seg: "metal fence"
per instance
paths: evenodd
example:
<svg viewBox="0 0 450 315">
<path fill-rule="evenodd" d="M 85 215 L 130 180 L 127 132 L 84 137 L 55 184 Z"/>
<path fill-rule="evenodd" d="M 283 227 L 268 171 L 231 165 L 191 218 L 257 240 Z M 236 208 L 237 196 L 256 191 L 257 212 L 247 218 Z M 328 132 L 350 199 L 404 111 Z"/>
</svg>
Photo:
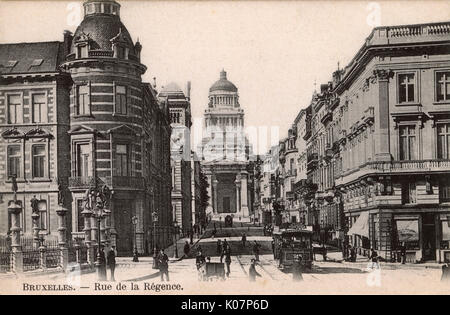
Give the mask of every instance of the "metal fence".
<svg viewBox="0 0 450 315">
<path fill-rule="evenodd" d="M 9 251 L 2 251 L 0 248 L 0 273 L 4 273 L 12 271 L 11 270 L 11 252 Z"/>
<path fill-rule="evenodd" d="M 46 268 L 56 268 L 60 266 L 61 264 L 60 258 L 61 254 L 61 250 L 58 248 L 49 248 L 51 249 L 46 249 L 45 255 L 46 257 Z"/>
<path fill-rule="evenodd" d="M 31 271 L 40 269 L 40 251 L 38 250 L 28 250 L 30 249 L 23 251 L 23 271 L 28 272 L 26 271 Z"/>
</svg>

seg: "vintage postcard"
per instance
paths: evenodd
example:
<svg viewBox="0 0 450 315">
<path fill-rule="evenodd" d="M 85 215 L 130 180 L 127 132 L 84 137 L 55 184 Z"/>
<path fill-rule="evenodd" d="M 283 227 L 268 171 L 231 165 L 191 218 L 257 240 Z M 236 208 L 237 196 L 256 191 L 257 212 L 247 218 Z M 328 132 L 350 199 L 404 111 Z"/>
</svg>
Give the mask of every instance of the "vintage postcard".
<svg viewBox="0 0 450 315">
<path fill-rule="evenodd" d="M 97 0 L 75 1 L 0 1 L 0 294 L 131 295 L 246 295 L 245 301 L 231 300 L 219 306 L 191 299 L 179 304 L 179 309 L 269 309 L 270 300 L 257 298 L 262 295 L 340 294 L 450 294 L 450 1 L 159 1 Z"/>
</svg>

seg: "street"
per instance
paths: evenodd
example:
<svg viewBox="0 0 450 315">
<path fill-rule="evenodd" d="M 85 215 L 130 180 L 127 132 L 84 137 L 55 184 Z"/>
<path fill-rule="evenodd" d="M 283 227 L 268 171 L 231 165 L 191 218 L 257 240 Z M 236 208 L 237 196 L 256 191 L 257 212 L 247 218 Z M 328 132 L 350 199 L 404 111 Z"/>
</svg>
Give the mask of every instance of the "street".
<svg viewBox="0 0 450 315">
<path fill-rule="evenodd" d="M 97 291 L 103 294 L 117 294 L 121 291 L 130 294 L 161 294 L 165 293 L 178 294 L 248 294 L 252 295 L 263 294 L 330 294 L 338 292 L 344 294 L 389 294 L 393 293 L 416 294 L 423 292 L 441 294 L 448 293 L 449 288 L 440 284 L 441 271 L 438 264 L 422 265 L 380 264 L 380 271 L 367 271 L 368 260 L 360 257 L 356 263 L 338 262 L 340 253 L 330 253 L 329 257 L 332 261 L 321 261 L 322 256 L 318 257 L 319 261 L 314 262 L 313 268 L 303 274 L 304 282 L 293 282 L 292 274 L 279 270 L 272 254 L 264 254 L 260 256 L 260 264 L 255 268 L 260 275 L 255 282 L 248 282 L 248 271 L 253 255 L 247 254 L 240 255 L 239 245 L 229 240 L 235 253 L 232 257 L 230 277 L 225 280 L 214 279 L 206 282 L 199 280 L 194 258 L 177 260 L 171 258 L 169 266 L 170 282 L 163 282 L 172 286 L 169 290 L 163 289 L 155 285 L 162 284 L 157 270 L 152 269 L 152 258 L 142 256 L 139 263 L 133 263 L 131 257 L 122 257 L 117 259 L 117 266 L 115 276 L 117 282 L 97 282 L 97 277 L 94 272 L 81 274 L 74 272 L 67 277 L 61 274 L 49 275 L 40 275 L 18 279 L 4 279 L 12 285 L 20 293 L 33 293 L 24 291 L 23 283 L 32 284 L 50 283 L 54 285 L 61 284 L 70 284 L 75 289 L 66 293 L 78 293 Z M 204 249 L 215 246 L 216 239 L 207 238 L 199 242 Z M 250 237 L 249 241 L 255 238 L 262 243 L 270 242 L 271 237 Z M 220 257 L 211 257 L 211 262 L 219 262 Z M 179 244 L 183 244 L 183 240 L 179 240 Z"/>
</svg>

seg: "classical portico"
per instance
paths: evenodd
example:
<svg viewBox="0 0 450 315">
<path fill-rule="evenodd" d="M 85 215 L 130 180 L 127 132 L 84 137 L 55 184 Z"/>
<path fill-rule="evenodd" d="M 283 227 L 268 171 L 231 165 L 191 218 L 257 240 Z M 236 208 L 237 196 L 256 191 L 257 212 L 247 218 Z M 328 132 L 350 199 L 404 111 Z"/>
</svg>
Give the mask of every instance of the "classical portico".
<svg viewBox="0 0 450 315">
<path fill-rule="evenodd" d="M 247 170 L 250 147 L 243 130 L 244 124 L 244 112 L 240 105 L 237 87 L 228 80 L 226 72 L 222 71 L 218 80 L 210 88 L 208 108 L 205 112 L 205 129 L 203 140 L 201 145 L 202 167 L 207 176 L 209 185 L 208 191 L 210 198 L 207 212 L 216 219 L 223 218 L 230 215 L 237 221 L 249 221 L 248 188 L 248 175 Z"/>
</svg>

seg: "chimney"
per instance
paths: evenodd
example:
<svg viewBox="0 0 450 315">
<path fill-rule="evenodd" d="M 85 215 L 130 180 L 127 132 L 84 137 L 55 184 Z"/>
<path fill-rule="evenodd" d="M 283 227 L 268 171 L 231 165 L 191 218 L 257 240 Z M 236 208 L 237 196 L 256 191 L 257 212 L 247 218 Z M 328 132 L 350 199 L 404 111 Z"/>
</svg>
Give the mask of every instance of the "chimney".
<svg viewBox="0 0 450 315">
<path fill-rule="evenodd" d="M 186 87 L 186 97 L 189 101 L 190 100 L 191 94 L 191 81 L 188 81 Z"/>
<path fill-rule="evenodd" d="M 63 33 L 63 47 L 64 59 L 66 58 L 69 53 L 70 55 L 71 44 L 72 46 L 73 35 L 71 31 L 65 30 Z"/>
</svg>

